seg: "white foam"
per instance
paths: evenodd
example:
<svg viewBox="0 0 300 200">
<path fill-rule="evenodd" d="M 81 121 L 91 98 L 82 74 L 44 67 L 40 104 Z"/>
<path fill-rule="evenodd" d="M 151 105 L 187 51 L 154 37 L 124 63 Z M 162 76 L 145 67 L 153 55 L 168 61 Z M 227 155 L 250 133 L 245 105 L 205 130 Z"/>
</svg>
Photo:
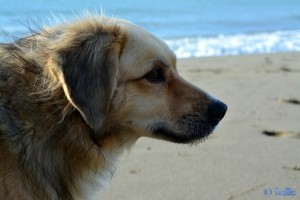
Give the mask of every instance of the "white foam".
<svg viewBox="0 0 300 200">
<path fill-rule="evenodd" d="M 281 31 L 261 33 L 251 34 L 220 35 L 207 37 L 186 37 L 165 39 L 166 42 L 179 58 L 184 58 L 208 56 L 237 55 L 243 54 L 264 53 L 270 53 L 294 51 L 300 51 L 300 30 L 291 30 L 289 31 Z M 6 26 L 4 30 L 0 28 L 0 42 L 11 42 L 15 39 L 30 34 L 29 30 L 24 29 L 24 27 L 16 26 L 10 25 L 12 26 Z"/>
<path fill-rule="evenodd" d="M 300 51 L 300 30 L 295 30 L 293 31 L 280 31 L 267 33 L 247 34 L 225 35 L 220 35 L 213 37 L 195 37 L 185 38 L 169 39 L 165 40 L 166 42 L 179 58 L 184 58 L 204 56 L 210 56 L 233 55 L 245 54 L 262 53 L 270 53 L 292 51 Z"/>
</svg>

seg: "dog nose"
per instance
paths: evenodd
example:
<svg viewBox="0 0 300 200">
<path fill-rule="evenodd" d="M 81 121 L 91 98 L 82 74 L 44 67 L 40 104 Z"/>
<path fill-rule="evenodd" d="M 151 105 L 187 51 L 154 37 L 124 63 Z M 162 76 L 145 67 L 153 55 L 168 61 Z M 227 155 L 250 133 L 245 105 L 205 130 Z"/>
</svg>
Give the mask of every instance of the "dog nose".
<svg viewBox="0 0 300 200">
<path fill-rule="evenodd" d="M 208 111 L 209 114 L 211 118 L 212 118 L 219 121 L 223 118 L 227 110 L 227 105 L 220 101 L 217 100 L 215 101 L 209 106 Z"/>
</svg>

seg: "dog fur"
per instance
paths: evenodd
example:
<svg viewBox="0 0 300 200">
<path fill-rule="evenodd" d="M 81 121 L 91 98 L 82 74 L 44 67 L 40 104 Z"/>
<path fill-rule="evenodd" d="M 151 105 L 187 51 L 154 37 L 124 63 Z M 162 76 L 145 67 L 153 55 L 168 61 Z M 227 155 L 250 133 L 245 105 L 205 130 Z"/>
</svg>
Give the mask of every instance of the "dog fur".
<svg viewBox="0 0 300 200">
<path fill-rule="evenodd" d="M 189 143 L 203 139 L 211 132 L 224 115 L 227 109 L 216 118 L 210 116 L 210 105 L 216 101 L 206 93 L 182 79 L 176 71 L 176 58 L 164 42 L 138 27 L 124 20 L 108 18 L 103 16 L 88 16 L 83 19 L 44 29 L 36 33 L 8 44 L 0 44 L 0 199 L 66 199 L 93 199 L 104 185 L 105 179 L 109 180 L 113 173 L 116 159 L 124 150 L 128 149 L 142 136 L 157 138 L 179 143 Z"/>
</svg>

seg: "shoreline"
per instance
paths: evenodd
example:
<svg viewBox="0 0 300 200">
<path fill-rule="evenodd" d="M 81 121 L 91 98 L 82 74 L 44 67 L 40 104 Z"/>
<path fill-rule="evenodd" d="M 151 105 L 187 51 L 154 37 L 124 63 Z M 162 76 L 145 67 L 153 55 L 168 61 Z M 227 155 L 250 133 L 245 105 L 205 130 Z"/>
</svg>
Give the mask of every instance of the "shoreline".
<svg viewBox="0 0 300 200">
<path fill-rule="evenodd" d="M 299 58 L 300 54 L 300 51 L 290 51 L 292 52 L 288 52 L 268 53 L 248 54 L 234 55 L 214 56 L 195 57 L 191 58 L 178 58 L 177 61 L 178 61 L 177 65 L 181 68 L 187 65 L 187 63 L 193 63 L 193 67 L 197 67 L 195 62 L 194 64 L 192 60 L 198 60 L 207 65 L 213 68 L 220 67 L 226 67 L 230 68 L 234 66 L 223 65 L 217 62 L 221 60 L 231 59 L 234 61 L 239 60 L 239 61 L 243 59 L 252 60 L 257 62 L 258 61 L 262 59 L 265 59 L 266 63 L 264 64 L 272 64 L 269 62 L 275 62 L 268 59 L 271 59 L 267 57 L 271 57 L 277 61 L 281 58 L 287 59 L 286 58 L 286 57 L 290 59 L 291 57 L 293 58 L 298 56 Z M 212 64 L 209 62 L 218 63 L 218 66 L 213 66 L 209 65 Z M 236 63 L 234 63 L 235 67 L 237 67 Z M 277 65 L 280 63 L 275 63 L 273 64 Z M 198 67 L 200 67 L 201 69 L 201 67 L 200 63 Z M 263 63 L 261 63 L 262 67 Z M 294 67 L 294 62 L 293 65 Z"/>
<path fill-rule="evenodd" d="M 193 57 L 189 58 L 178 58 L 178 60 L 182 60 L 197 59 L 204 59 L 217 58 L 221 58 L 242 57 L 247 57 L 266 56 L 270 55 L 271 56 L 290 55 L 288 54 L 300 54 L 300 51 L 288 51 L 284 52 L 280 52 L 264 53 L 259 53 L 247 54 L 231 55 L 224 55 L 208 56 Z"/>
<path fill-rule="evenodd" d="M 205 200 L 216 199 L 265 199 L 264 190 L 269 189 L 273 190 L 272 196 L 267 198 L 276 198 L 274 192 L 275 188 L 291 188 L 295 190 L 298 197 L 300 190 L 300 153 L 300 128 L 299 124 L 300 118 L 300 105 L 296 103 L 300 98 L 300 52 L 285 53 L 199 58 L 179 59 L 177 63 L 179 74 L 189 81 L 211 94 L 217 97 L 228 105 L 228 111 L 223 119 L 214 132 L 205 142 L 195 146 L 180 145 L 142 137 L 132 149 L 129 155 L 124 156 L 117 167 L 116 173 L 106 189 L 100 195 L 98 199 L 110 199 L 119 200 L 126 199 L 137 200 L 160 199 L 164 200 L 173 199 Z"/>
</svg>

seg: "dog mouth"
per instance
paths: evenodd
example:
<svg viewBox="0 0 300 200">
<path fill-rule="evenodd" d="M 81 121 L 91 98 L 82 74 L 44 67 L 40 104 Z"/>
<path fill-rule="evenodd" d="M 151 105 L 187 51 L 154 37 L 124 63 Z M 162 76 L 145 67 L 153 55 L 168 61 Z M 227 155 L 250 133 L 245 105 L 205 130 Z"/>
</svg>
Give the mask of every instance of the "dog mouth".
<svg viewBox="0 0 300 200">
<path fill-rule="evenodd" d="M 166 126 L 159 125 L 153 125 L 155 126 L 151 127 L 151 132 L 152 134 L 160 139 L 166 140 L 169 141 L 176 143 L 186 144 L 188 143 L 203 142 L 213 130 L 214 129 L 210 130 L 207 129 L 205 130 L 189 131 L 185 133 L 178 133 Z"/>
<path fill-rule="evenodd" d="M 220 120 L 210 119 L 204 119 L 198 114 L 189 115 L 183 116 L 181 120 L 173 125 L 171 125 L 166 122 L 156 122 L 149 126 L 148 130 L 157 138 L 177 143 L 185 144 L 190 143 L 190 144 L 202 142 L 212 133 L 215 127 L 216 127 Z"/>
</svg>

